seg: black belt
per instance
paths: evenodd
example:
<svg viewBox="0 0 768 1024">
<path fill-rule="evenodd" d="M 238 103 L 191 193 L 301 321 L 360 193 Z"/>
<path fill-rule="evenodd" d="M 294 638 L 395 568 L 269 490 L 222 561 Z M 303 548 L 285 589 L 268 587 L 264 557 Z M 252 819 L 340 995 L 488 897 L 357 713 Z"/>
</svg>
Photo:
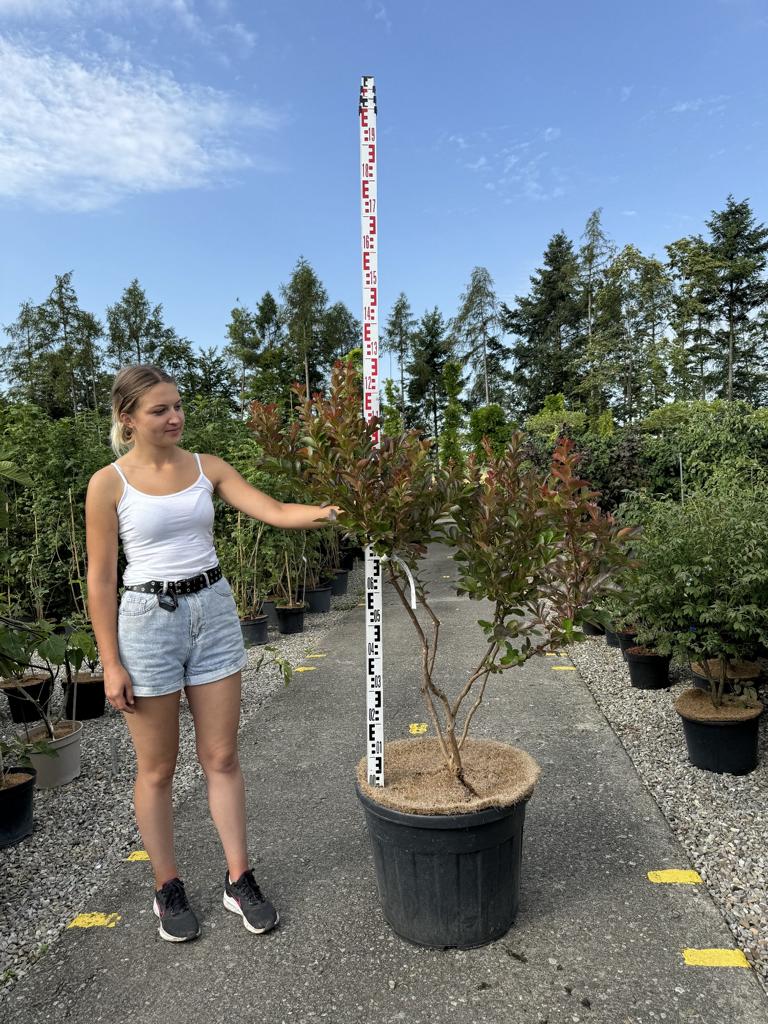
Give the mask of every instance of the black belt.
<svg viewBox="0 0 768 1024">
<path fill-rule="evenodd" d="M 197 592 L 218 582 L 224 576 L 219 565 L 187 579 L 172 581 L 164 581 L 152 580 L 139 585 L 125 586 L 123 590 L 127 590 L 159 595 L 159 603 L 162 608 L 173 612 L 178 606 L 178 596 L 183 596 Z"/>
</svg>

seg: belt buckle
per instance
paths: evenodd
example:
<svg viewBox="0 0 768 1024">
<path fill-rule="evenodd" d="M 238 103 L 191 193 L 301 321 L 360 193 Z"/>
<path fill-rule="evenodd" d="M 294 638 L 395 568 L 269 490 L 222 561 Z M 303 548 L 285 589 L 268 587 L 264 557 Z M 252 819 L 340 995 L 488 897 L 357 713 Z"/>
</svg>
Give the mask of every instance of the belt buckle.
<svg viewBox="0 0 768 1024">
<path fill-rule="evenodd" d="M 163 590 L 158 595 L 158 602 L 160 607 L 168 611 L 175 611 L 178 607 L 178 599 L 174 589 L 168 590 L 169 584 L 165 581 Z M 171 588 L 174 585 L 170 584 Z"/>
</svg>

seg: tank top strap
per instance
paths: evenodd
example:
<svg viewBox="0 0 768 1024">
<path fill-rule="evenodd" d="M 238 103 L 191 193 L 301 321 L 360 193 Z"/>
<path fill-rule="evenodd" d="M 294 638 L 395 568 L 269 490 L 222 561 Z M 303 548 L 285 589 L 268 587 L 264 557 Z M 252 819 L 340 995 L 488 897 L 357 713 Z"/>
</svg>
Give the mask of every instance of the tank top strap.
<svg viewBox="0 0 768 1024">
<path fill-rule="evenodd" d="M 198 470 L 200 475 L 204 475 L 199 454 L 194 452 L 194 456 L 197 464 Z"/>
<path fill-rule="evenodd" d="M 111 465 L 117 472 L 127 487 L 128 482 L 122 470 L 116 462 L 113 462 Z"/>
</svg>

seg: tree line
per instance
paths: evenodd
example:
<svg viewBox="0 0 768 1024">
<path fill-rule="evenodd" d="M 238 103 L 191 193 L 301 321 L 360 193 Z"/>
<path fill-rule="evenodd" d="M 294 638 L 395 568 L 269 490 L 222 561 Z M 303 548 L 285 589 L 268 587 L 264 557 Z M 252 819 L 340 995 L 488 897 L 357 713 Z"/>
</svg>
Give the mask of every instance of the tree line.
<svg viewBox="0 0 768 1024">
<path fill-rule="evenodd" d="M 438 440 L 449 455 L 464 417 L 474 409 L 476 425 L 497 420 L 524 422 L 543 411 L 578 414 L 596 426 L 607 419 L 631 425 L 667 402 L 743 398 L 755 406 L 768 405 L 768 228 L 757 222 L 749 203 L 732 197 L 705 222 L 707 233 L 688 236 L 666 245 L 666 260 L 646 256 L 632 243 L 620 249 L 605 235 L 599 209 L 590 214 L 578 245 L 560 231 L 547 243 L 541 267 L 532 274 L 528 292 L 507 303 L 499 301 L 489 270 L 475 266 L 452 318 L 435 307 L 416 318 L 403 291 L 382 323 L 382 347 L 393 359 L 392 379 L 385 382 L 383 407 L 387 430 L 414 425 Z M 277 297 L 267 290 L 252 308 L 238 301 L 226 326 L 226 345 L 197 350 L 165 322 L 162 304 L 152 304 L 137 279 L 132 281 L 102 319 L 80 308 L 70 272 L 56 277 L 51 293 L 42 303 L 22 302 L 17 319 L 5 328 L 9 340 L 0 350 L 6 398 L 35 405 L 54 419 L 108 408 L 111 376 L 129 362 L 156 362 L 170 371 L 187 394 L 220 402 L 235 416 L 253 399 L 290 404 L 290 385 L 298 379 L 310 392 L 323 386 L 336 357 L 360 357 L 360 323 L 343 302 L 332 302 L 315 269 L 301 257 Z"/>
</svg>

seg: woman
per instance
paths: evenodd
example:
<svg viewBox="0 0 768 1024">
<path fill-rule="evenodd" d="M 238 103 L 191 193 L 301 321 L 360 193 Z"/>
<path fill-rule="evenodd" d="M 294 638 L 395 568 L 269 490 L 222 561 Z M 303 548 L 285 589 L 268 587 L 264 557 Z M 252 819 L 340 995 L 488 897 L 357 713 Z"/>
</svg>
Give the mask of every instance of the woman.
<svg viewBox="0 0 768 1024">
<path fill-rule="evenodd" d="M 120 370 L 112 388 L 112 447 L 120 458 L 92 475 L 87 494 L 88 605 L 103 667 L 107 700 L 124 714 L 136 752 L 135 811 L 144 846 L 150 858 L 155 880 L 154 912 L 160 919 L 159 934 L 166 940 L 180 942 L 195 938 L 201 931 L 178 874 L 173 841 L 172 784 L 178 751 L 180 694 L 183 687 L 193 716 L 198 757 L 206 776 L 210 811 L 221 840 L 227 864 L 224 888 L 224 907 L 241 915 L 247 930 L 264 933 L 278 924 L 278 912 L 262 894 L 250 868 L 247 851 L 244 785 L 237 752 L 241 672 L 247 661 L 231 588 L 219 570 L 212 537 L 214 493 L 241 512 L 279 528 L 306 529 L 335 520 L 336 508 L 279 503 L 248 484 L 231 466 L 217 456 L 192 454 L 178 447 L 185 419 L 177 387 L 171 377 L 158 367 L 137 365 Z M 122 542 L 127 561 L 119 610 L 117 595 L 118 538 Z"/>
</svg>

